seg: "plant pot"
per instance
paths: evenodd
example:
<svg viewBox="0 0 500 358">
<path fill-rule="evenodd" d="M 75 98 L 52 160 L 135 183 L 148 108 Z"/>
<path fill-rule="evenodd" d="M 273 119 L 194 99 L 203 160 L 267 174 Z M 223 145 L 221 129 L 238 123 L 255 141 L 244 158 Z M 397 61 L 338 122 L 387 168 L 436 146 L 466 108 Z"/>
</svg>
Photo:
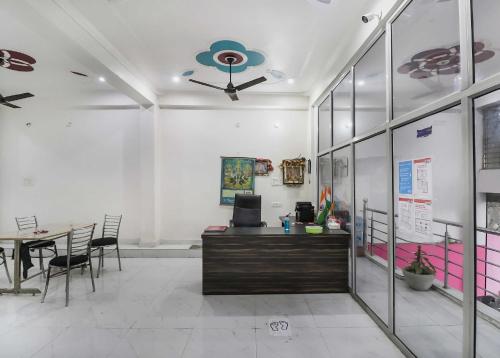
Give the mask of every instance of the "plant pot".
<svg viewBox="0 0 500 358">
<path fill-rule="evenodd" d="M 430 289 L 433 283 L 436 274 L 416 274 L 412 272 L 406 271 L 408 270 L 403 270 L 404 274 L 404 278 L 409 287 L 415 290 L 420 291 L 426 291 Z"/>
</svg>

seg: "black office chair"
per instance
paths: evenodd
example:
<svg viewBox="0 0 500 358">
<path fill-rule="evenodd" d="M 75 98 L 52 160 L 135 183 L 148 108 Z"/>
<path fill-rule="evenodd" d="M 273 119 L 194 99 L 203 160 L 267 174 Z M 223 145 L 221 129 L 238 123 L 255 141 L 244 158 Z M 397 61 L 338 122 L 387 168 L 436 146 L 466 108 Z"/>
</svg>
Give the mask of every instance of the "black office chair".
<svg viewBox="0 0 500 358">
<path fill-rule="evenodd" d="M 69 290 L 70 270 L 77 268 L 81 268 L 87 265 L 89 266 L 93 292 L 95 292 L 95 288 L 91 256 L 91 250 L 90 246 L 96 224 L 92 224 L 78 229 L 73 229 L 69 234 L 67 251 L 66 255 L 55 257 L 50 260 L 47 275 L 45 287 L 41 302 L 44 302 L 48 289 L 50 278 L 56 277 L 62 275 L 66 275 L 66 307 L 69 303 Z M 52 270 L 57 268 L 59 271 L 53 272 Z"/>
<path fill-rule="evenodd" d="M 42 276 L 45 277 L 45 270 L 43 260 L 44 259 L 43 250 L 48 251 L 52 253 L 50 257 L 54 256 L 58 257 L 57 247 L 55 241 L 51 240 L 37 240 L 33 241 L 28 241 L 24 243 L 29 247 L 30 251 L 35 252 L 33 251 L 38 250 L 38 256 L 31 256 L 34 258 L 39 258 L 39 263 L 40 271 L 42 272 Z M 15 218 L 18 230 L 23 230 L 32 229 L 36 230 L 38 227 L 38 222 L 36 216 L 31 216 L 27 217 L 17 217 Z"/>
<path fill-rule="evenodd" d="M 122 270 L 120 256 L 118 240 L 119 234 L 120 224 L 121 226 L 122 215 L 116 216 L 109 215 L 105 214 L 103 226 L 102 234 L 101 238 L 94 239 L 91 243 L 92 252 L 99 251 L 98 258 L 99 256 L 99 261 L 97 273 L 96 277 L 99 278 L 101 270 L 104 266 L 104 248 L 111 246 L 115 246 L 114 251 L 116 249 L 119 268 L 119 272 Z"/>
<path fill-rule="evenodd" d="M 0 247 L 0 265 L 4 265 L 5 270 L 9 283 L 13 283 L 12 282 L 8 269 L 6 258 L 5 251 L 3 247 Z"/>
<path fill-rule="evenodd" d="M 261 195 L 235 194 L 235 201 L 233 211 L 233 217 L 230 221 L 230 227 L 263 227 L 267 226 L 266 222 L 261 221 Z"/>
</svg>

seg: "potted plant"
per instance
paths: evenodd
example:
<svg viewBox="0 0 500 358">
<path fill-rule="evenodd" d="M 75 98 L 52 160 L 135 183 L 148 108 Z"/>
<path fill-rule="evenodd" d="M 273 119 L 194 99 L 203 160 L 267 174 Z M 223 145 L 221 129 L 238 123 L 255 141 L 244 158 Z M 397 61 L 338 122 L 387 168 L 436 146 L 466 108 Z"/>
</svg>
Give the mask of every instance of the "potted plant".
<svg viewBox="0 0 500 358">
<path fill-rule="evenodd" d="M 409 287 L 415 290 L 421 291 L 425 291 L 429 290 L 433 283 L 435 276 L 436 270 L 434 266 L 430 261 L 424 254 L 421 248 L 421 245 L 418 245 L 417 251 L 415 254 L 415 259 L 407 266 L 403 269 L 404 275 L 405 280 Z"/>
</svg>

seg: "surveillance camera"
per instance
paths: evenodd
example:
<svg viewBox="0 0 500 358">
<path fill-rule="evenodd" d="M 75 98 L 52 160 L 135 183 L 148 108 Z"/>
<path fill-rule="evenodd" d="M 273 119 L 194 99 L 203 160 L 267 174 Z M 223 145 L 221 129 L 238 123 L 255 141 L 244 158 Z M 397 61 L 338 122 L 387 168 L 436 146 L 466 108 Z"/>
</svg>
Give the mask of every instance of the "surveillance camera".
<svg viewBox="0 0 500 358">
<path fill-rule="evenodd" d="M 378 19 L 380 22 L 381 16 L 381 14 L 371 13 L 370 13 L 362 16 L 361 19 L 363 23 L 367 23 L 373 20 L 374 19 Z"/>
</svg>

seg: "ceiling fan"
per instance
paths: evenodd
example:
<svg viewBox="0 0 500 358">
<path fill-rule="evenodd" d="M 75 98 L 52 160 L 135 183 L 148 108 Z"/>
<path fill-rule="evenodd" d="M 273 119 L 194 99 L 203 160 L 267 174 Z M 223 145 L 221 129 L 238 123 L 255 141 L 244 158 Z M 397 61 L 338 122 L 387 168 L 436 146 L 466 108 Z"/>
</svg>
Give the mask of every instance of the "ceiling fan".
<svg viewBox="0 0 500 358">
<path fill-rule="evenodd" d="M 243 90 L 256 85 L 263 82 L 267 80 L 264 76 L 255 79 L 244 83 L 237 86 L 234 86 L 232 82 L 232 65 L 236 58 L 232 57 L 226 57 L 226 60 L 230 67 L 230 71 L 229 72 L 230 76 L 230 80 L 226 88 L 224 88 L 206 83 L 191 79 L 188 80 L 191 82 L 196 83 L 201 85 L 206 86 L 220 90 L 223 90 L 231 99 L 233 101 L 239 100 L 236 92 Z"/>
<path fill-rule="evenodd" d="M 5 97 L 3 97 L 0 93 L 0 104 L 4 105 L 5 106 L 17 109 L 18 108 L 22 108 L 9 102 L 19 100 L 31 97 L 34 97 L 34 95 L 30 93 L 20 93 L 22 94 L 13 95 Z"/>
</svg>

